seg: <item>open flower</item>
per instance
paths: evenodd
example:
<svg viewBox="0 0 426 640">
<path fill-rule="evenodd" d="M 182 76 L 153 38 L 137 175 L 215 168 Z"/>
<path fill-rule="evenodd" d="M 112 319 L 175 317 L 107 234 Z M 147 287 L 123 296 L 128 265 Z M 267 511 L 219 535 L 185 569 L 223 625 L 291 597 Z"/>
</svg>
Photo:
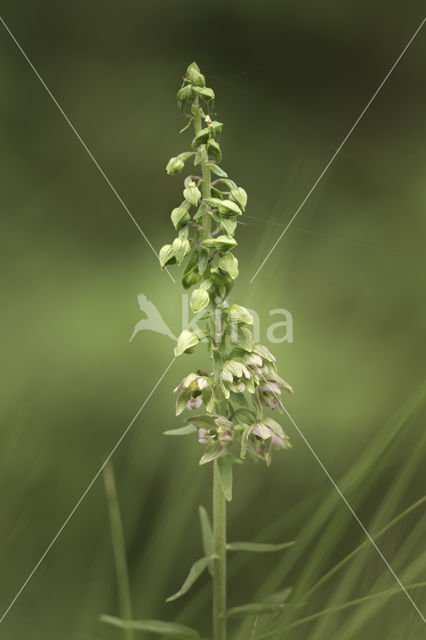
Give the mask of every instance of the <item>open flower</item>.
<svg viewBox="0 0 426 640">
<path fill-rule="evenodd" d="M 275 358 L 267 348 L 262 345 L 256 344 L 252 352 L 245 354 L 242 360 L 250 370 L 258 390 L 259 398 L 262 404 L 274 410 L 280 410 L 280 402 L 278 397 L 283 390 L 292 393 L 293 391 L 292 387 L 277 374 L 276 369 Z"/>
<path fill-rule="evenodd" d="M 176 404 L 176 415 L 180 415 L 185 409 L 191 410 L 198 409 L 204 404 L 208 412 L 212 411 L 214 406 L 214 400 L 213 391 L 210 378 L 206 376 L 191 373 L 184 378 L 173 391 L 179 393 Z"/>
<path fill-rule="evenodd" d="M 223 416 L 216 414 L 194 416 L 193 418 L 188 418 L 186 421 L 198 428 L 198 439 L 201 444 L 207 444 L 206 450 L 199 464 L 204 464 L 213 460 L 225 454 L 228 446 L 232 441 L 233 423 Z"/>
<path fill-rule="evenodd" d="M 226 399 L 229 399 L 231 391 L 235 393 L 241 393 L 246 390 L 254 394 L 254 383 L 252 374 L 247 366 L 242 362 L 234 360 L 229 360 L 224 363 L 220 376 L 220 387 Z"/>
<path fill-rule="evenodd" d="M 246 427 L 243 433 L 241 451 L 241 457 L 244 458 L 247 451 L 264 459 L 269 466 L 271 460 L 271 453 L 272 447 L 279 449 L 286 449 L 291 446 L 288 437 L 283 430 L 281 426 L 276 421 L 268 417 L 266 417 L 253 424 Z"/>
</svg>

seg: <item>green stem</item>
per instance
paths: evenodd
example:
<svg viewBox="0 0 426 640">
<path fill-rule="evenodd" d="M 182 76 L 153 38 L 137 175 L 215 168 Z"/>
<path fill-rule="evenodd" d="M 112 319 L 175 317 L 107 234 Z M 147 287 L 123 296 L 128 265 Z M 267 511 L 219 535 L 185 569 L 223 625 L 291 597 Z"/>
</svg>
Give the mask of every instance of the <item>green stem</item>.
<svg viewBox="0 0 426 640">
<path fill-rule="evenodd" d="M 205 149 L 203 153 L 203 158 L 200 164 L 201 166 L 203 180 L 202 185 L 202 198 L 211 198 L 211 173 L 209 165 L 207 163 L 208 157 Z M 202 218 L 201 242 L 209 237 L 211 225 L 211 219 L 209 214 L 205 213 Z M 195 102 L 195 112 L 194 125 L 196 136 L 201 129 L 201 115 L 199 106 L 198 96 Z"/>
<path fill-rule="evenodd" d="M 226 640 L 226 619 L 224 616 L 226 609 L 226 504 L 221 485 L 219 474 L 218 461 L 214 460 L 213 483 L 213 522 L 214 552 L 215 558 L 213 564 L 213 640 Z"/>
<path fill-rule="evenodd" d="M 109 462 L 104 468 L 104 479 L 109 515 L 116 574 L 120 613 L 120 617 L 124 620 L 132 620 L 132 611 L 129 580 L 124 537 L 121 517 L 112 465 Z M 123 630 L 126 640 L 134 640 L 133 629 L 128 628 Z"/>
<path fill-rule="evenodd" d="M 213 522 L 214 552 L 215 558 L 213 562 L 213 640 L 226 640 L 226 619 L 224 615 L 226 608 L 226 501 L 221 487 L 218 464 L 216 459 L 213 465 Z M 207 151 L 204 149 L 201 167 L 203 180 L 202 185 L 202 199 L 211 197 L 211 171 L 207 162 L 208 158 Z M 201 241 L 209 237 L 211 225 L 211 219 L 209 214 L 205 213 L 202 218 Z M 198 96 L 194 104 L 194 125 L 196 136 L 201 129 L 201 115 L 199 106 Z"/>
</svg>

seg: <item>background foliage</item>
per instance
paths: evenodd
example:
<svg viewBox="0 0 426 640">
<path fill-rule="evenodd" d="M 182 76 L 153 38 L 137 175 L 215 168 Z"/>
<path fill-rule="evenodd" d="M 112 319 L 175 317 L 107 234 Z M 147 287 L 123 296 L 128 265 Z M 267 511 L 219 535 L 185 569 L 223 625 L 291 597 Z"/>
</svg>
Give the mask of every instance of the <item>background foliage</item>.
<svg viewBox="0 0 426 640">
<path fill-rule="evenodd" d="M 177 134 L 182 122 L 174 104 L 179 77 L 194 58 L 216 91 L 218 119 L 225 123 L 222 141 L 226 169 L 249 191 L 248 217 L 239 232 L 240 277 L 233 296 L 261 314 L 263 342 L 271 308 L 286 307 L 294 317 L 294 343 L 274 346 L 280 366 L 296 390 L 286 406 L 370 531 L 377 531 L 424 494 L 424 284 L 424 190 L 425 34 L 421 33 L 255 282 L 247 282 L 422 19 L 421 4 L 373 3 L 361 8 L 354 3 L 185 3 L 58 3 L 3 3 L 3 16 L 157 250 L 168 238 L 170 211 L 179 195 L 182 181 L 168 178 L 163 166 L 183 145 Z M 1 322 L 2 355 L 0 478 L 2 492 L 0 527 L 0 599 L 4 610 L 173 356 L 173 341 L 162 335 L 142 333 L 129 346 L 128 339 L 140 315 L 136 296 L 142 290 L 160 309 L 175 333 L 180 331 L 180 288 L 172 284 L 3 28 L 0 33 L 2 151 Z M 207 586 L 193 599 L 166 605 L 164 599 L 178 588 L 188 565 L 201 554 L 196 506 L 209 503 L 210 469 L 198 469 L 199 445 L 164 438 L 161 431 L 178 426 L 171 390 L 190 366 L 190 357 L 177 361 L 114 456 L 127 544 L 135 616 L 172 618 L 204 629 L 209 600 Z M 299 542 L 279 557 L 248 558 L 234 563 L 229 602 L 234 606 L 278 588 L 300 585 L 300 594 L 365 538 L 290 423 L 286 426 L 294 446 L 268 470 L 257 464 L 238 469 L 229 518 L 230 538 L 273 542 L 295 539 Z M 99 613 L 118 613 L 103 483 L 98 481 L 2 625 L 2 638 L 117 638 L 98 623 Z M 422 622 L 403 594 L 371 601 L 293 628 L 291 638 L 421 638 Z M 367 547 L 284 624 L 341 603 L 393 588 L 396 584 L 375 552 Z M 381 537 L 380 546 L 405 583 L 425 581 L 425 508 L 421 506 Z M 413 590 L 414 600 L 425 610 L 425 590 Z"/>
</svg>

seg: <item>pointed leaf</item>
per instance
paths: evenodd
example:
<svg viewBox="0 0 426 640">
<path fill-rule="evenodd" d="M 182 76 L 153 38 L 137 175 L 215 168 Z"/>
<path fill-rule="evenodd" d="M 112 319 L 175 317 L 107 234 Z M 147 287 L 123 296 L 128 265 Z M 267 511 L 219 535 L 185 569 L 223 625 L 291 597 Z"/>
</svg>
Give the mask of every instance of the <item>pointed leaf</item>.
<svg viewBox="0 0 426 640">
<path fill-rule="evenodd" d="M 209 517 L 207 511 L 201 504 L 199 507 L 199 514 L 201 530 L 203 550 L 206 556 L 212 556 L 214 551 L 213 532 Z M 211 560 L 208 566 L 209 573 L 213 576 L 213 561 Z"/>
<path fill-rule="evenodd" d="M 131 629 L 139 631 L 145 631 L 180 640 L 198 640 L 200 637 L 199 633 L 195 630 L 187 626 L 172 622 L 168 622 L 157 620 L 125 620 L 111 616 L 105 615 L 101 615 L 100 620 L 105 623 L 122 629 Z"/>
<path fill-rule="evenodd" d="M 192 117 L 188 119 L 188 123 L 179 131 L 179 134 L 183 133 L 185 131 L 191 126 L 193 118 Z"/>
<path fill-rule="evenodd" d="M 220 166 L 215 163 L 209 163 L 208 165 L 210 168 L 211 172 L 220 177 L 224 177 L 224 178 L 228 177 L 228 175 Z"/>
<path fill-rule="evenodd" d="M 232 483 L 233 477 L 232 462 L 228 456 L 224 456 L 219 458 L 217 462 L 218 466 L 220 482 L 223 494 L 227 501 L 232 501 Z"/>
<path fill-rule="evenodd" d="M 226 547 L 228 551 L 243 551 L 261 553 L 270 552 L 274 552 L 282 550 L 291 546 L 295 544 L 295 541 L 288 542 L 277 544 L 258 543 L 246 542 L 238 542 L 228 543 Z"/>
<path fill-rule="evenodd" d="M 281 604 L 271 603 L 249 603 L 249 604 L 238 606 L 228 609 L 225 613 L 225 618 L 236 617 L 244 617 L 250 615 L 255 615 L 268 614 L 276 612 L 282 611 L 285 605 Z"/>
<path fill-rule="evenodd" d="M 211 556 L 207 557 L 204 557 L 196 561 L 192 566 L 185 581 L 184 582 L 180 590 L 173 595 L 166 599 L 166 602 L 170 602 L 177 599 L 186 593 L 207 567 L 210 562 L 211 562 L 212 558 Z"/>
<path fill-rule="evenodd" d="M 163 432 L 163 435 L 172 436 L 181 436 L 196 432 L 197 430 L 195 426 L 190 424 L 187 425 L 182 427 L 170 430 Z"/>
<path fill-rule="evenodd" d="M 210 88 L 194 86 L 192 88 L 194 92 L 195 92 L 199 95 L 204 99 L 207 100 L 211 100 L 215 98 L 214 91 Z"/>
</svg>

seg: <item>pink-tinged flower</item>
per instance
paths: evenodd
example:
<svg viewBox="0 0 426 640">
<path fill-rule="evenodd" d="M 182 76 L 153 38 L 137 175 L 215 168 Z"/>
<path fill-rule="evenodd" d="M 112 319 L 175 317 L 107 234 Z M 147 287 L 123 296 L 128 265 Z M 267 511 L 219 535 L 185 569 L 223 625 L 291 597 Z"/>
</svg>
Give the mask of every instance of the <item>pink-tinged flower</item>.
<svg viewBox="0 0 426 640">
<path fill-rule="evenodd" d="M 286 449 L 291 446 L 288 437 L 283 430 L 281 426 L 273 418 L 266 417 L 253 424 L 246 427 L 243 433 L 241 451 L 241 457 L 244 458 L 247 451 L 256 457 L 262 457 L 269 466 L 271 460 L 271 453 L 272 447 L 279 449 Z"/>
<path fill-rule="evenodd" d="M 225 454 L 227 447 L 232 441 L 232 437 L 233 423 L 223 416 L 215 414 L 210 414 L 206 415 L 196 416 L 193 418 L 188 418 L 186 421 L 198 428 L 198 439 L 201 444 L 207 445 L 206 451 L 200 461 L 200 465 L 209 462 Z"/>
<path fill-rule="evenodd" d="M 212 411 L 214 407 L 214 401 L 213 390 L 210 377 L 191 373 L 184 378 L 173 391 L 179 393 L 176 404 L 176 415 L 180 415 L 185 409 L 191 410 L 198 409 L 204 404 L 208 412 Z"/>
<path fill-rule="evenodd" d="M 241 393 L 246 390 L 250 393 L 254 393 L 254 383 L 252 374 L 245 363 L 234 360 L 229 360 L 224 363 L 220 376 L 219 384 L 225 398 L 229 399 L 231 391 L 235 393 Z"/>
</svg>

